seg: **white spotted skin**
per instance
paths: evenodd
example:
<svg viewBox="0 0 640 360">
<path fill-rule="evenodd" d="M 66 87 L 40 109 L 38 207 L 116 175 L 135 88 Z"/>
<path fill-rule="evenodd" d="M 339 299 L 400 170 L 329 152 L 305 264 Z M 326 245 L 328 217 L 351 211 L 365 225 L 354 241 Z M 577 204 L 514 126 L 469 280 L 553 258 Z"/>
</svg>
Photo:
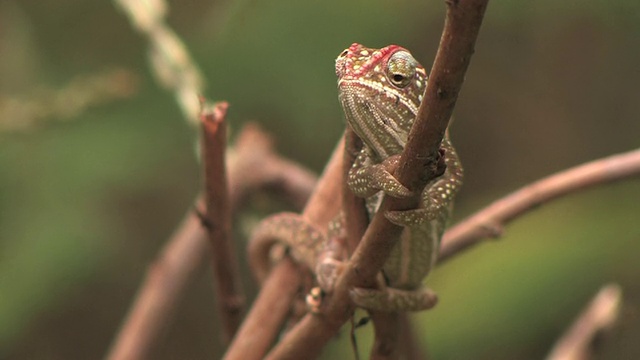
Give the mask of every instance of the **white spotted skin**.
<svg viewBox="0 0 640 360">
<path fill-rule="evenodd" d="M 336 59 L 336 72 L 338 79 L 339 98 L 343 107 L 347 123 L 363 141 L 364 147 L 356 159 L 348 177 L 348 185 L 357 196 L 366 198 L 370 218 L 374 215 L 380 203 L 382 193 L 395 197 L 409 196 L 408 190 L 391 175 L 397 166 L 398 155 L 402 152 L 428 82 L 426 72 L 406 49 L 393 45 L 380 49 L 369 49 L 354 43 Z M 383 268 L 383 273 L 390 291 L 401 290 L 408 299 L 415 296 L 415 291 L 424 293 L 425 289 L 421 287 L 424 279 L 435 265 L 440 241 L 451 212 L 454 198 L 462 183 L 463 171 L 454 148 L 446 135 L 441 145 L 446 167 L 445 172 L 424 187 L 419 209 L 384 214 L 390 221 L 405 227 L 400 240 L 393 248 Z M 381 292 L 363 291 L 367 298 L 366 303 L 375 310 L 421 310 L 434 304 L 420 304 L 404 299 L 398 300 L 398 304 L 389 303 L 388 296 Z M 392 67 L 393 60 L 400 56 L 403 62 L 400 67 Z M 362 55 L 365 50 L 369 55 Z"/>
<path fill-rule="evenodd" d="M 407 137 L 420 104 L 427 81 L 426 71 L 406 49 L 393 45 L 380 49 L 370 49 L 354 43 L 336 59 L 336 73 L 338 77 L 339 96 L 348 124 L 363 141 L 364 147 L 355 160 L 347 180 L 349 186 L 356 195 L 365 198 L 370 219 L 377 211 L 383 194 L 400 197 L 411 196 L 410 192 L 391 175 L 398 164 L 398 156 L 406 144 Z M 437 297 L 432 291 L 421 286 L 423 281 L 435 264 L 440 241 L 452 208 L 453 200 L 462 183 L 463 172 L 454 148 L 446 135 L 441 145 L 445 169 L 443 174 L 427 184 L 421 194 L 421 202 L 418 209 L 384 214 L 390 221 L 405 227 L 398 243 L 393 248 L 383 268 L 383 273 L 387 287 L 381 290 L 356 288 L 350 292 L 352 301 L 359 307 L 380 311 L 415 311 L 427 309 L 435 305 Z M 315 273 L 317 282 L 325 293 L 330 293 L 346 259 L 343 216 L 340 212 L 326 229 L 315 229 L 298 214 L 284 213 L 269 217 L 260 223 L 249 243 L 249 259 L 258 280 L 266 278 L 271 266 L 270 252 L 273 245 L 284 244 L 294 259 Z M 310 296 L 312 310 L 317 312 L 319 295 Z"/>
</svg>

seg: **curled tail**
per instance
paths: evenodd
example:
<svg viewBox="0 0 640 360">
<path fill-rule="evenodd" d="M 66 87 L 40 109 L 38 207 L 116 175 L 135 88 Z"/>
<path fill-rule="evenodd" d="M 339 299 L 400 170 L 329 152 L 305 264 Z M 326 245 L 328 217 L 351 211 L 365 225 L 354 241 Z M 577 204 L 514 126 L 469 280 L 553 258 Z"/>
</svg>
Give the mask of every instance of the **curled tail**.
<svg viewBox="0 0 640 360">
<path fill-rule="evenodd" d="M 290 249 L 291 254 L 296 261 L 305 265 L 313 271 L 320 251 L 324 242 L 325 237 L 323 233 L 307 222 L 301 215 L 293 213 L 280 213 L 269 217 L 262 221 L 254 231 L 248 247 L 248 255 L 250 264 L 255 277 L 260 284 L 266 279 L 271 267 L 271 250 L 274 245 L 281 244 Z"/>
</svg>

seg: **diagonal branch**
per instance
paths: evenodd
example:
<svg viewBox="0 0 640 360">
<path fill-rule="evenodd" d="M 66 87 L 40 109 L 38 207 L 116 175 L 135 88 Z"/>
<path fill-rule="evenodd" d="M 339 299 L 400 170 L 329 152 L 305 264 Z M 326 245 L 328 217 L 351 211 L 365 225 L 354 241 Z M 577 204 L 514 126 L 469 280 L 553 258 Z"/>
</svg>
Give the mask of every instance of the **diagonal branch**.
<svg viewBox="0 0 640 360">
<path fill-rule="evenodd" d="M 413 191 L 424 188 L 425 184 L 436 176 L 438 150 L 452 113 L 467 70 L 488 0 L 460 1 L 447 2 L 448 8 L 445 26 L 428 85 L 414 124 L 411 130 L 406 147 L 402 153 L 399 167 L 394 175 L 403 184 Z M 366 246 L 359 247 L 352 259 L 355 283 L 359 287 L 372 287 L 375 276 L 382 267 L 403 228 L 391 223 L 383 216 L 388 211 L 413 209 L 418 206 L 418 197 L 411 199 L 403 199 L 386 196 L 365 234 L 363 241 Z"/>
<path fill-rule="evenodd" d="M 245 359 L 261 359 L 279 333 L 283 323 L 290 311 L 301 284 L 301 277 L 298 266 L 290 258 L 285 258 L 273 267 L 260 292 L 251 307 L 246 317 L 224 356 L 226 360 Z"/>
<path fill-rule="evenodd" d="M 395 175 L 400 181 L 411 189 L 415 189 L 426 183 L 435 174 L 426 170 L 436 166 L 438 149 L 452 112 L 467 69 L 488 0 L 469 1 L 447 2 L 448 8 L 444 31 L 423 101 L 407 144 L 401 156 L 400 166 Z M 302 320 L 266 358 L 271 359 L 312 358 L 318 356 L 322 347 L 329 341 L 339 328 L 351 315 L 354 309 L 348 298 L 348 290 L 354 286 L 363 287 L 372 287 L 377 274 L 382 267 L 402 229 L 388 222 L 383 215 L 386 210 L 402 210 L 417 206 L 417 199 L 395 199 L 386 197 L 380 209 L 369 226 L 362 241 L 337 282 L 333 295 L 327 300 L 326 311 L 323 316 L 307 315 Z"/>
<path fill-rule="evenodd" d="M 148 359 L 154 347 L 162 336 L 164 330 L 173 317 L 181 295 L 185 291 L 190 279 L 194 277 L 205 257 L 206 242 L 206 234 L 199 219 L 193 211 L 189 211 L 182 223 L 154 261 L 148 268 L 146 276 L 118 334 L 117 334 L 106 358 L 110 360 L 141 359 Z"/>
</svg>

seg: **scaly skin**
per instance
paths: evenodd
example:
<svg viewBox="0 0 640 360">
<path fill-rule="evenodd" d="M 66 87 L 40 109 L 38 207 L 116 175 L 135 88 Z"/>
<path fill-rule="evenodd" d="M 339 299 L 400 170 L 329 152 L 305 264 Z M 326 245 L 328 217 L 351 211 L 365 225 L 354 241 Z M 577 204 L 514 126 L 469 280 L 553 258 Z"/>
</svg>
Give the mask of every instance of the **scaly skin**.
<svg viewBox="0 0 640 360">
<path fill-rule="evenodd" d="M 364 145 L 349 173 L 348 185 L 357 196 L 365 198 L 370 219 L 375 215 L 383 194 L 396 197 L 408 197 L 412 193 L 393 176 L 426 87 L 427 79 L 426 70 L 403 48 L 393 45 L 380 49 L 367 48 L 354 43 L 336 59 L 336 73 L 338 77 L 339 99 L 342 104 L 348 124 L 363 141 Z M 462 183 L 463 172 L 454 149 L 446 135 L 440 146 L 446 168 L 444 173 L 426 185 L 421 194 L 419 209 L 389 212 L 384 215 L 394 223 L 405 227 L 398 244 L 394 247 L 383 268 L 386 286 L 380 289 L 353 289 L 350 294 L 355 304 L 365 309 L 381 311 L 416 311 L 431 308 L 437 301 L 436 294 L 421 285 L 435 263 L 440 240 L 451 211 L 453 199 Z M 342 216 L 337 216 L 326 231 L 314 228 L 298 215 L 285 213 L 268 218 L 259 225 L 250 244 L 250 261 L 259 280 L 265 278 L 270 266 L 269 252 L 274 243 L 285 243 L 291 250 L 292 256 L 309 267 L 315 274 L 321 288 L 326 292 L 330 292 L 346 258 L 346 251 L 339 246 L 344 242 L 335 240 L 343 236 Z"/>
</svg>

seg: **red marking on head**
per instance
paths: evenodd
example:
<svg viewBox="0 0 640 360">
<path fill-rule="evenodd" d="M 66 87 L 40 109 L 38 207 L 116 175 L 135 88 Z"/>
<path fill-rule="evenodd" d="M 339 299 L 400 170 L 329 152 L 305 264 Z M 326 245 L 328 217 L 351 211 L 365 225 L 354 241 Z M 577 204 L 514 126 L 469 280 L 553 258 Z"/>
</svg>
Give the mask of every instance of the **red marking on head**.
<svg viewBox="0 0 640 360">
<path fill-rule="evenodd" d="M 349 77 L 359 77 L 369 72 L 380 64 L 383 69 L 389 58 L 395 53 L 402 50 L 407 51 L 407 50 L 397 45 L 390 45 L 381 49 L 373 49 L 367 48 L 362 45 L 354 42 L 347 50 L 345 55 L 346 59 L 342 75 Z M 361 54 L 364 50 L 368 53 L 365 55 Z"/>
</svg>

